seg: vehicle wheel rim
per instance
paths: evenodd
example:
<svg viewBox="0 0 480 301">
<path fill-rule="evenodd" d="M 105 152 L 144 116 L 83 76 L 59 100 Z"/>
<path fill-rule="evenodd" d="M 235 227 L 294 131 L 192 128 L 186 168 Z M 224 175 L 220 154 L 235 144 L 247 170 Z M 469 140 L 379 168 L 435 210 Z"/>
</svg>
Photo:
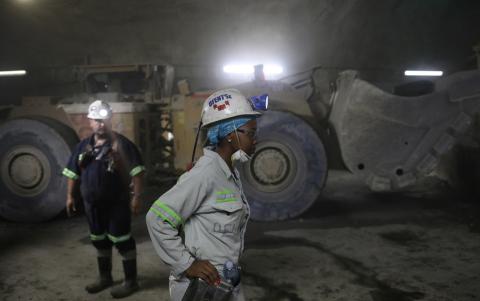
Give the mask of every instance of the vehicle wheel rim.
<svg viewBox="0 0 480 301">
<path fill-rule="evenodd" d="M 0 166 L 2 180 L 8 188 L 17 194 L 24 196 L 31 197 L 39 194 L 47 187 L 50 177 L 50 165 L 46 156 L 37 148 L 29 146 L 18 146 L 9 151 L 2 160 L 1 167 Z"/>
<path fill-rule="evenodd" d="M 252 159 L 249 165 L 248 174 L 249 181 L 262 191 L 267 192 L 279 192 L 292 183 L 297 168 L 295 158 L 291 149 L 283 144 L 271 141 L 266 142 L 258 145 L 257 150 Z"/>
</svg>

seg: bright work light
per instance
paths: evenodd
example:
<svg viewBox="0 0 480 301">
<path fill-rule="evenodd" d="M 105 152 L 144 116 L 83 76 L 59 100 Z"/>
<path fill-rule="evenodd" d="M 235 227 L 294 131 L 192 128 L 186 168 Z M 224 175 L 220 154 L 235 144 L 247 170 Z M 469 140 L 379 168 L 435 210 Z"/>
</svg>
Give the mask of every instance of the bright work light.
<svg viewBox="0 0 480 301">
<path fill-rule="evenodd" d="M 248 64 L 240 65 L 235 65 L 231 64 L 233 65 L 227 65 L 223 66 L 223 70 L 225 73 L 232 74 L 253 74 L 254 72 L 254 65 L 246 65 Z M 264 65 L 263 70 L 265 75 L 269 76 L 276 75 L 283 73 L 283 67 L 282 67 L 278 65 Z"/>
<path fill-rule="evenodd" d="M 99 115 L 102 117 L 106 117 L 108 115 L 108 111 L 106 109 L 102 109 L 99 111 Z"/>
<path fill-rule="evenodd" d="M 23 76 L 27 74 L 26 70 L 10 70 L 8 71 L 0 71 L 0 76 L 5 76 L 3 77 L 12 76 Z"/>
<path fill-rule="evenodd" d="M 443 74 L 443 72 L 442 71 L 438 71 L 420 70 L 407 70 L 404 72 L 405 76 L 442 76 Z"/>
</svg>

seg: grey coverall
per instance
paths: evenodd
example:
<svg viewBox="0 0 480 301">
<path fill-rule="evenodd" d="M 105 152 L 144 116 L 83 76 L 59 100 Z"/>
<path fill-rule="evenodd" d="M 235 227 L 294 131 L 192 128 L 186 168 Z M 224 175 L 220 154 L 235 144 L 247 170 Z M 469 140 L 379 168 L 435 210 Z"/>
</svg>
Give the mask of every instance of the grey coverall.
<svg viewBox="0 0 480 301">
<path fill-rule="evenodd" d="M 183 274 L 195 259 L 210 261 L 223 276 L 223 265 L 228 259 L 237 264 L 244 247 L 244 236 L 250 210 L 242 189 L 237 170 L 232 173 L 226 163 L 217 153 L 204 148 L 204 154 L 193 168 L 181 176 L 176 185 L 160 197 L 151 207 L 146 217 L 148 230 L 155 249 L 162 261 L 171 267 L 170 284 L 170 295 L 173 300 L 181 300 L 190 282 Z M 235 288 L 233 300 L 244 300 L 241 284 Z M 179 234 L 183 229 L 184 239 Z"/>
</svg>

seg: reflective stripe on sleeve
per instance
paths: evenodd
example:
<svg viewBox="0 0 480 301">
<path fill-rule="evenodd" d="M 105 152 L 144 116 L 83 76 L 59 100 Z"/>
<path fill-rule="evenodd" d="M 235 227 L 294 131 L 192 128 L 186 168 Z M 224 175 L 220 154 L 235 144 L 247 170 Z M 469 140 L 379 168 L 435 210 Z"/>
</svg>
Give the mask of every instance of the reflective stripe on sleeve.
<svg viewBox="0 0 480 301">
<path fill-rule="evenodd" d="M 147 170 L 146 169 L 145 166 L 141 165 L 139 166 L 137 166 L 131 170 L 129 174 L 131 175 L 129 176 L 133 176 L 132 177 L 137 175 L 143 171 Z"/>
<path fill-rule="evenodd" d="M 122 236 L 114 236 L 110 234 L 107 234 L 108 237 L 110 241 L 114 242 L 112 243 L 117 243 L 126 241 L 130 239 L 131 238 L 131 234 L 130 233 Z"/>
<path fill-rule="evenodd" d="M 151 206 L 150 210 L 163 220 L 169 223 L 172 227 L 177 228 L 183 224 L 183 221 L 181 217 L 165 204 L 158 200 Z"/>
<path fill-rule="evenodd" d="M 68 169 L 69 168 L 64 168 L 62 174 L 67 177 L 74 180 L 78 179 L 79 176 L 74 172 Z"/>
</svg>

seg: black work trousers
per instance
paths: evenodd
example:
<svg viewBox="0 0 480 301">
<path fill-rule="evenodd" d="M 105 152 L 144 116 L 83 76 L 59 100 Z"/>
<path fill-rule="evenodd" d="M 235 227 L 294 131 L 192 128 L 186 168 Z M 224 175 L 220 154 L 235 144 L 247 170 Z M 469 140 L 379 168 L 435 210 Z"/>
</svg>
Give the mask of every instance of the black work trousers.
<svg viewBox="0 0 480 301">
<path fill-rule="evenodd" d="M 135 250 L 136 246 L 135 242 L 131 234 L 131 211 L 128 201 L 115 200 L 115 201 L 84 200 L 85 213 L 90 227 L 90 237 L 93 245 L 99 250 L 106 250 L 111 248 L 113 243 L 116 247 L 122 256 L 127 252 Z"/>
</svg>

